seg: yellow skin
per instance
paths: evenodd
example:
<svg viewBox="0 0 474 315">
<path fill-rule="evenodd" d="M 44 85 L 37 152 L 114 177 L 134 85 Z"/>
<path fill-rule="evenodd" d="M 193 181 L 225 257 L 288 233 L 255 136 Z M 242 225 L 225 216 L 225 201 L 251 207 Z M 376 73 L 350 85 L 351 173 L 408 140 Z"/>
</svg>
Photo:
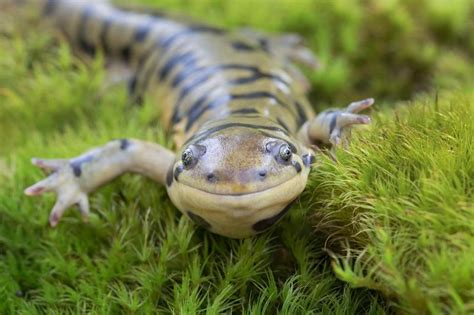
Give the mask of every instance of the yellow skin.
<svg viewBox="0 0 474 315">
<path fill-rule="evenodd" d="M 57 193 L 57 199 L 50 216 L 50 225 L 56 226 L 66 209 L 77 203 L 85 221 L 89 213 L 88 194 L 101 185 L 126 172 L 140 173 L 166 186 L 169 196 L 178 209 L 203 227 L 215 233 L 234 238 L 243 238 L 263 231 L 282 218 L 304 189 L 315 153 L 311 148 L 317 143 L 338 145 L 342 134 L 349 131 L 352 125 L 370 123 L 369 117 L 357 113 L 373 105 L 373 99 L 352 103 L 346 109 L 327 111 L 315 116 L 304 95 L 309 85 L 292 62 L 298 62 L 314 67 L 317 63 L 310 51 L 302 45 L 297 35 L 269 37 L 250 30 L 241 30 L 231 33 L 199 24 L 178 22 L 167 18 L 120 11 L 106 4 L 83 1 L 34 1 L 54 25 L 63 31 L 79 51 L 91 54 L 102 48 L 111 61 L 119 61 L 126 66 L 132 97 L 137 99 L 146 94 L 156 99 L 163 112 L 162 123 L 172 131 L 176 153 L 159 145 L 132 139 L 115 140 L 72 159 L 46 160 L 33 158 L 33 164 L 53 173 L 25 190 L 26 195 L 38 195 L 51 191 Z"/>
</svg>

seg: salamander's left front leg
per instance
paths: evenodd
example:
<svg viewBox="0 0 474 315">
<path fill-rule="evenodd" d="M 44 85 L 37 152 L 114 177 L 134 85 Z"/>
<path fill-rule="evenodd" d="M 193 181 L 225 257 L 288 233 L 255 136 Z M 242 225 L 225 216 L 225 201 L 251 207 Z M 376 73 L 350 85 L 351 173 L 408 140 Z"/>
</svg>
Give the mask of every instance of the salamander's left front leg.
<svg viewBox="0 0 474 315">
<path fill-rule="evenodd" d="M 345 109 L 328 110 L 321 113 L 313 119 L 309 121 L 301 128 L 300 135 L 308 144 L 313 144 L 318 143 L 329 144 L 336 146 L 340 144 L 343 134 L 345 133 L 347 137 L 353 125 L 360 124 L 369 124 L 371 120 L 369 116 L 357 114 L 360 112 L 370 107 L 374 102 L 374 98 L 369 98 L 364 100 L 352 103 Z"/>
<path fill-rule="evenodd" d="M 135 172 L 148 177 L 162 184 L 166 183 L 166 174 L 174 160 L 174 153 L 156 144 L 135 140 L 122 139 L 112 141 L 101 147 L 91 150 L 73 159 L 32 159 L 33 164 L 50 173 L 48 177 L 25 189 L 25 194 L 31 196 L 40 195 L 47 192 L 54 192 L 57 196 L 57 200 L 51 212 L 49 221 L 52 226 L 56 226 L 66 209 L 75 204 L 78 205 L 84 220 L 87 220 L 89 212 L 88 194 L 104 184 L 126 172 Z"/>
</svg>

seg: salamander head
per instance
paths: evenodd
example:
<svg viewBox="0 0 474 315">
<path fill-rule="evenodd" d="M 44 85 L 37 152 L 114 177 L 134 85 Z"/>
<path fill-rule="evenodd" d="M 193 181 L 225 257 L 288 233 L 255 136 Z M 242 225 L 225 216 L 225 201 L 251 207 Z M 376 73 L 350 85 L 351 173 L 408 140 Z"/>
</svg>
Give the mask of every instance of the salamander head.
<svg viewBox="0 0 474 315">
<path fill-rule="evenodd" d="M 270 218 L 281 211 L 303 191 L 310 168 L 303 162 L 302 155 L 308 153 L 308 149 L 300 148 L 295 141 L 278 133 L 276 136 L 258 129 L 235 127 L 211 134 L 207 137 L 199 137 L 186 144 L 178 154 L 177 160 L 168 175 L 168 189 L 170 197 L 178 208 L 192 218 L 197 216 L 206 222 L 206 226 L 217 233 L 233 237 L 242 237 L 258 232 L 251 227 L 261 220 Z"/>
</svg>

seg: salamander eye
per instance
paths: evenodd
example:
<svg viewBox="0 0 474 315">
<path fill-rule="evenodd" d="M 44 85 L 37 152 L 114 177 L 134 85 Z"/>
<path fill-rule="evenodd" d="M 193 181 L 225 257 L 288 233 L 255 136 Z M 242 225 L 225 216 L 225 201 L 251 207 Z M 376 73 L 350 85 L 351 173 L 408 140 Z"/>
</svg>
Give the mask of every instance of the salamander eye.
<svg viewBox="0 0 474 315">
<path fill-rule="evenodd" d="M 184 150 L 181 157 L 183 165 L 186 167 L 190 166 L 192 164 L 193 160 L 193 151 L 189 148 L 185 150 Z"/>
<path fill-rule="evenodd" d="M 282 144 L 280 147 L 279 152 L 280 158 L 286 162 L 290 160 L 292 155 L 292 152 L 288 144 Z"/>
<path fill-rule="evenodd" d="M 198 162 L 201 157 L 205 154 L 207 150 L 205 146 L 197 144 L 191 144 L 182 152 L 181 157 L 182 166 L 187 169 L 193 168 Z"/>
</svg>

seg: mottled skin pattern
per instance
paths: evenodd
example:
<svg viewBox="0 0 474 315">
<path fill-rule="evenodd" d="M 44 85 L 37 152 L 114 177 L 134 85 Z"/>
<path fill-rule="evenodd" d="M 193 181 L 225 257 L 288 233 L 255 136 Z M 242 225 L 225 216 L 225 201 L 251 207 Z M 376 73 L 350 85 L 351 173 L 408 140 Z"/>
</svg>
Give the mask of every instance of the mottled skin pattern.
<svg viewBox="0 0 474 315">
<path fill-rule="evenodd" d="M 149 177 L 166 186 L 169 196 L 178 209 L 201 226 L 215 233 L 235 238 L 247 237 L 264 230 L 280 219 L 290 208 L 291 204 L 304 190 L 314 156 L 313 145 L 317 142 L 336 146 L 340 142 L 342 133 L 349 131 L 352 125 L 369 123 L 369 117 L 356 113 L 372 105 L 373 99 L 352 103 L 346 109 L 326 111 L 316 117 L 304 95 L 309 85 L 293 62 L 315 67 L 317 61 L 296 35 L 269 37 L 251 30 L 226 31 L 203 25 L 176 21 L 163 16 L 125 12 L 99 2 L 50 0 L 35 1 L 35 5 L 53 24 L 64 32 L 71 43 L 78 51 L 92 55 L 98 50 L 103 50 L 109 60 L 127 65 L 131 97 L 137 101 L 145 94 L 155 99 L 162 112 L 162 123 L 171 132 L 175 145 L 176 153 L 159 145 L 132 139 L 115 140 L 75 158 L 54 160 L 33 159 L 33 164 L 52 172 L 50 176 L 25 190 L 26 195 L 37 195 L 50 191 L 56 192 L 58 198 L 50 216 L 50 225 L 55 226 L 68 207 L 77 203 L 86 221 L 89 211 L 87 195 L 98 187 L 125 172 L 136 172 Z"/>
</svg>

